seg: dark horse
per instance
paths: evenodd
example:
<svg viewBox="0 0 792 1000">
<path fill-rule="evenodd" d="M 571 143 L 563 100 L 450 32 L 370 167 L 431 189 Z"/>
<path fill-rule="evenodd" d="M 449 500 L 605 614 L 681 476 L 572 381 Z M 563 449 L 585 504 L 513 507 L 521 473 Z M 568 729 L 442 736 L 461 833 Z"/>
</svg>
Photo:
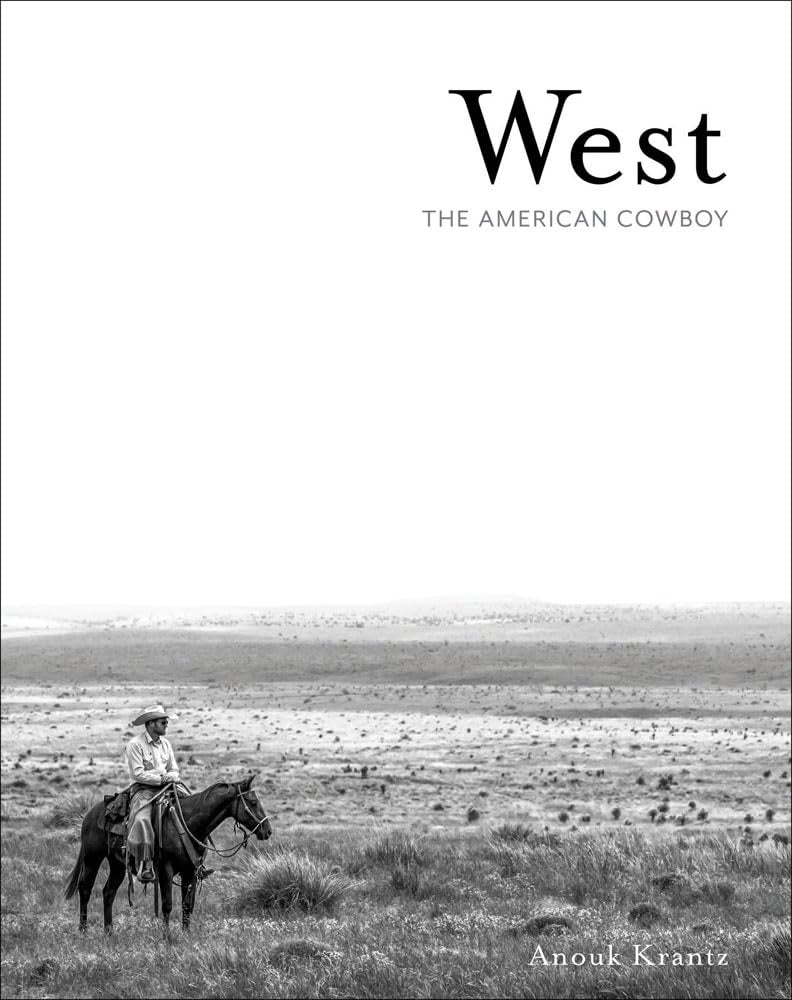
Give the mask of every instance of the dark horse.
<svg viewBox="0 0 792 1000">
<path fill-rule="evenodd" d="M 111 870 L 103 890 L 105 933 L 112 933 L 112 907 L 117 892 L 126 874 L 125 856 L 122 852 L 123 838 L 106 834 L 103 825 L 105 804 L 101 802 L 90 809 L 82 823 L 80 853 L 65 887 L 65 898 L 70 899 L 79 888 L 80 904 L 79 930 L 86 930 L 88 904 L 96 876 L 103 860 L 107 858 Z M 198 793 L 185 796 L 178 801 L 187 828 L 195 840 L 204 846 L 212 831 L 225 819 L 230 818 L 260 840 L 267 840 L 272 833 L 269 821 L 251 786 L 255 775 L 250 775 L 242 781 L 234 783 L 219 782 Z M 162 914 L 167 927 L 172 909 L 172 884 L 174 875 L 180 874 L 183 927 L 188 930 L 195 898 L 196 868 L 184 847 L 173 819 L 167 814 L 163 822 L 162 844 L 158 852 L 157 872 L 162 901 Z"/>
</svg>

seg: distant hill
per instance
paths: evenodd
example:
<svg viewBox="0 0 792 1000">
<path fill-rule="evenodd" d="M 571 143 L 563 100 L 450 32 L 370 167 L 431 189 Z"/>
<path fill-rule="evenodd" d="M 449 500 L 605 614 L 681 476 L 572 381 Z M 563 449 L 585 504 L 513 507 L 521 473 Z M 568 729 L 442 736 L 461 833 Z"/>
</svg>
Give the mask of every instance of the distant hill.
<svg viewBox="0 0 792 1000">
<path fill-rule="evenodd" d="M 381 610 L 277 609 L 239 614 L 226 610 L 216 616 L 147 619 L 133 615 L 96 621 L 48 618 L 43 626 L 13 627 L 13 619 L 6 619 L 2 645 L 3 684 L 202 683 L 324 682 L 328 683 L 633 685 L 637 686 L 694 685 L 745 688 L 789 688 L 790 640 L 788 606 L 739 606 L 700 608 L 593 608 L 531 605 L 508 608 L 474 606 L 469 610 L 456 606 L 451 610 L 436 609 L 421 615 Z"/>
</svg>

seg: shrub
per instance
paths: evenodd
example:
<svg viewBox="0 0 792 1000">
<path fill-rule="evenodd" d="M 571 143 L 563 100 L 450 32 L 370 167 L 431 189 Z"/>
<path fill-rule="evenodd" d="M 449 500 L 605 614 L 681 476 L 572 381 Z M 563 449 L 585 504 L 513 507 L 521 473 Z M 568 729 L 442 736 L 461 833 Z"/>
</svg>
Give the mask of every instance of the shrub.
<svg viewBox="0 0 792 1000">
<path fill-rule="evenodd" d="M 54 804 L 51 812 L 44 822 L 46 826 L 51 827 L 65 828 L 80 824 L 88 810 L 99 801 L 95 793 L 87 790 L 83 790 L 75 792 L 67 793 L 58 799 Z"/>
<path fill-rule="evenodd" d="M 628 914 L 629 920 L 643 927 L 650 927 L 662 918 L 662 912 L 659 908 L 648 902 L 643 902 L 632 907 Z"/>
<path fill-rule="evenodd" d="M 681 884 L 686 881 L 686 876 L 680 872 L 668 872 L 652 877 L 651 882 L 653 886 L 661 891 L 666 891 L 677 885 Z"/>
<path fill-rule="evenodd" d="M 560 914 L 555 913 L 537 914 L 529 919 L 523 927 L 521 932 L 531 936 L 544 934 L 549 935 L 562 935 L 575 928 L 570 919 Z"/>
<path fill-rule="evenodd" d="M 551 935 L 556 936 L 565 934 L 574 929 L 574 924 L 570 918 L 560 913 L 550 911 L 534 915 L 526 921 L 520 921 L 507 928 L 508 934 L 513 937 L 518 937 L 524 935 L 530 936 Z"/>
<path fill-rule="evenodd" d="M 400 865 L 407 867 L 414 863 L 420 865 L 423 861 L 420 841 L 420 837 L 411 835 L 403 829 L 380 834 L 375 840 L 365 846 L 364 854 L 367 859 L 372 862 L 390 866 Z"/>
<path fill-rule="evenodd" d="M 312 958 L 323 957 L 333 958 L 337 955 L 329 945 L 319 940 L 308 938 L 296 938 L 283 941 L 272 947 L 267 955 L 270 963 L 277 966 L 286 965 L 295 961 L 302 963 Z"/>
<path fill-rule="evenodd" d="M 316 860 L 305 854 L 286 848 L 281 848 L 269 854 L 251 857 L 242 863 L 231 885 L 232 901 L 243 909 L 259 910 L 273 907 L 309 909 L 331 909 L 350 888 L 351 880 L 342 872 Z"/>
<path fill-rule="evenodd" d="M 733 884 L 724 880 L 707 880 L 701 886 L 701 891 L 704 899 L 711 903 L 729 903 L 734 897 L 736 890 Z"/>
<path fill-rule="evenodd" d="M 529 826 L 519 823 L 505 823 L 500 826 L 492 830 L 490 836 L 494 840 L 499 840 L 509 842 L 523 842 L 529 840 L 533 834 Z"/>
<path fill-rule="evenodd" d="M 50 957 L 46 957 L 30 971 L 31 982 L 38 985 L 43 983 L 56 977 L 60 971 L 60 964 L 57 960 Z"/>
</svg>

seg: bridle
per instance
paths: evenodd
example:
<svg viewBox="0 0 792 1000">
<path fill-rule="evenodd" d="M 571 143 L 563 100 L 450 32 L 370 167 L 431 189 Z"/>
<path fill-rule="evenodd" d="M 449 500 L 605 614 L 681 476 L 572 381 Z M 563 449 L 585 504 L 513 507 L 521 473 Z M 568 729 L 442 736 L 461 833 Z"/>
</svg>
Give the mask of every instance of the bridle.
<svg viewBox="0 0 792 1000">
<path fill-rule="evenodd" d="M 243 831 L 243 840 L 230 848 L 224 849 L 216 848 L 209 837 L 210 843 L 205 843 L 199 840 L 190 830 L 184 818 L 178 795 L 174 794 L 173 803 L 183 827 L 193 842 L 204 851 L 211 851 L 223 858 L 233 857 L 241 848 L 246 848 L 248 840 L 252 837 L 263 824 L 268 822 L 269 818 L 266 814 L 262 819 L 258 820 L 245 798 L 246 791 L 239 790 L 234 799 L 241 799 L 246 811 L 256 822 L 252 830 L 248 830 L 234 816 L 234 830 L 239 829 Z"/>
<path fill-rule="evenodd" d="M 242 830 L 244 838 L 243 847 L 249 838 L 254 836 L 258 830 L 264 823 L 268 823 L 269 817 L 265 814 L 262 819 L 256 821 L 256 817 L 245 797 L 247 793 L 240 790 L 237 794 L 236 798 L 240 799 L 250 817 L 256 822 L 252 829 L 249 830 L 245 827 L 236 819 L 234 825 L 235 833 L 237 829 Z"/>
</svg>

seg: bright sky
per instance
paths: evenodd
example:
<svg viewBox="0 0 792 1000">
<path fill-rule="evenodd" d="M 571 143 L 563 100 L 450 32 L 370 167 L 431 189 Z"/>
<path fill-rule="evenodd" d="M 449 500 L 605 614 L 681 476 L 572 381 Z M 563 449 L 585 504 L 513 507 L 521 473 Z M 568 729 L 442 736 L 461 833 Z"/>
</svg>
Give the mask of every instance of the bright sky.
<svg viewBox="0 0 792 1000">
<path fill-rule="evenodd" d="M 242 604 L 366 602 L 435 594 L 510 594 L 557 601 L 784 600 L 789 591 L 789 17 L 784 4 L 608 3 L 234 4 L 28 2 L 3 6 L 3 598 L 6 603 Z M 611 220 L 623 208 L 728 210 L 724 229 L 427 230 L 421 209 L 606 209 Z M 464 106 L 448 89 L 492 89 L 481 104 L 497 140 L 518 87 L 541 137 L 555 108 L 549 88 L 581 89 L 567 104 L 540 187 L 533 181 L 515 133 L 495 188 L 486 177 Z M 605 125 L 620 135 L 622 153 L 587 161 L 601 174 L 612 160 L 625 175 L 612 185 L 586 185 L 571 172 L 568 149 L 580 131 Z M 639 133 L 649 127 L 672 128 L 677 175 L 667 186 L 635 185 Z M 695 180 L 691 131 L 705 111 L 722 137 L 711 139 L 710 167 L 728 178 L 712 186 Z"/>
</svg>

